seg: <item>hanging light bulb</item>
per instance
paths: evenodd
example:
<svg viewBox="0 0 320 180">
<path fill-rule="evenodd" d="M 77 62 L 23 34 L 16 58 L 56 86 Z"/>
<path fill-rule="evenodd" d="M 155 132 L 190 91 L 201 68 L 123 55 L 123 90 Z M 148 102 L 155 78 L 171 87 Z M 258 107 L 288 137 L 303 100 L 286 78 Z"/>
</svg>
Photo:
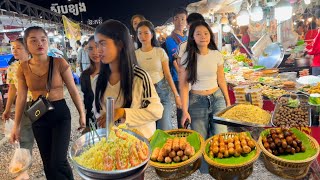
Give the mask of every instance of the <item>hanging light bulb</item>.
<svg viewBox="0 0 320 180">
<path fill-rule="evenodd" d="M 286 0 L 280 0 L 276 6 L 275 7 L 275 19 L 279 21 L 284 21 L 290 19 L 292 16 L 292 7 L 290 3 Z"/>
<path fill-rule="evenodd" d="M 247 10 L 241 10 L 238 15 L 236 19 L 237 19 L 237 25 L 242 26 L 250 25 L 249 24 L 249 14 Z"/>
<path fill-rule="evenodd" d="M 229 21 L 226 15 L 222 15 L 224 16 L 220 19 L 220 24 L 229 24 Z"/>
<path fill-rule="evenodd" d="M 263 19 L 263 10 L 261 6 L 259 4 L 259 0 L 257 0 L 256 3 L 256 4 L 251 10 L 250 15 L 250 19 L 255 22 L 260 21 Z"/>
<path fill-rule="evenodd" d="M 311 3 L 311 0 L 304 0 L 305 4 L 307 5 Z"/>
<path fill-rule="evenodd" d="M 48 37 L 53 37 L 55 35 L 51 32 L 49 32 L 48 35 Z"/>
<path fill-rule="evenodd" d="M 214 23 L 211 28 L 213 33 L 218 33 L 219 29 L 219 27 L 217 23 Z"/>
<path fill-rule="evenodd" d="M 229 24 L 227 24 L 223 25 L 223 29 L 222 27 L 223 32 L 227 33 L 231 31 L 232 28 L 231 27 Z"/>
</svg>

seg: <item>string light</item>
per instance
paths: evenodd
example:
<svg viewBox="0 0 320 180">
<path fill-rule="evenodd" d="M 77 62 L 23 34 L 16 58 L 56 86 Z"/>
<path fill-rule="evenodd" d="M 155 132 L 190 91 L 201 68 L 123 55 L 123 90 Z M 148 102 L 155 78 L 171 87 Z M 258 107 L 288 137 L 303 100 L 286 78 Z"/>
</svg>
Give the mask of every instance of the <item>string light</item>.
<svg viewBox="0 0 320 180">
<path fill-rule="evenodd" d="M 307 5 L 311 3 L 311 0 L 304 0 L 305 4 Z"/>
<path fill-rule="evenodd" d="M 220 24 L 229 24 L 229 21 L 227 17 L 225 16 L 227 15 L 223 15 L 223 16 L 220 20 Z"/>
<path fill-rule="evenodd" d="M 259 4 L 259 1 L 257 0 L 256 3 L 256 4 L 251 10 L 250 15 L 250 19 L 255 22 L 260 21 L 263 19 L 263 12 L 262 8 Z"/>
<path fill-rule="evenodd" d="M 231 28 L 229 24 L 225 24 L 227 25 L 223 25 L 223 30 L 222 28 L 223 32 L 227 33 L 231 31 L 232 28 Z"/>
<path fill-rule="evenodd" d="M 242 26 L 250 25 L 249 24 L 249 14 L 247 10 L 244 9 L 240 11 L 236 19 L 237 19 L 237 25 Z"/>
</svg>

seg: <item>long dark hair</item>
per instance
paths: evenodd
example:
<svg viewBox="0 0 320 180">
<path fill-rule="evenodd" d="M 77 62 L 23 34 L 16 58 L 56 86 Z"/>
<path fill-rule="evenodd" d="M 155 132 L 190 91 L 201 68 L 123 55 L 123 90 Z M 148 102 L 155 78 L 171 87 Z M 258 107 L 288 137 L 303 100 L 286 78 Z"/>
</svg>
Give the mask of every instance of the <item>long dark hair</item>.
<svg viewBox="0 0 320 180">
<path fill-rule="evenodd" d="M 124 100 L 122 107 L 127 108 L 131 106 L 132 100 L 133 83 L 134 73 L 134 67 L 133 69 L 134 64 L 137 64 L 133 42 L 128 29 L 124 24 L 119 21 L 110 19 L 104 22 L 97 27 L 95 31 L 95 37 L 97 34 L 101 34 L 115 41 L 116 45 L 122 44 L 122 48 L 119 55 L 120 59 L 119 71 L 120 73 L 120 92 L 118 92 L 123 94 Z M 95 92 L 95 103 L 97 110 L 101 108 L 101 104 L 104 93 L 107 87 L 108 82 L 111 74 L 111 70 L 110 69 L 109 64 L 103 64 L 102 62 L 99 75 L 97 80 L 97 84 Z"/>
<path fill-rule="evenodd" d="M 213 50 L 217 50 L 217 47 L 214 41 L 214 35 L 209 25 L 204 21 L 196 21 L 190 26 L 188 40 L 186 50 L 187 54 L 187 58 L 185 62 L 183 63 L 184 65 L 187 64 L 186 71 L 187 69 L 187 81 L 192 84 L 196 83 L 197 81 L 197 53 L 200 53 L 196 43 L 194 39 L 194 35 L 196 27 L 201 26 L 203 26 L 207 28 L 210 34 L 210 41 L 208 45 L 208 49 Z"/>
<path fill-rule="evenodd" d="M 160 45 L 156 37 L 155 29 L 153 24 L 149 21 L 147 20 L 143 20 L 145 21 L 141 21 L 138 25 L 137 28 L 136 37 L 138 37 L 138 29 L 143 26 L 144 26 L 148 27 L 153 36 L 151 40 L 151 43 L 152 47 L 160 47 Z M 138 48 L 141 48 L 142 47 L 142 43 L 140 42 L 138 38 L 136 39 L 138 39 L 137 44 L 138 44 Z"/>
<path fill-rule="evenodd" d="M 90 62 L 90 66 L 85 70 L 81 73 L 85 74 L 92 75 L 95 71 L 97 68 L 95 62 L 89 57 Z M 94 41 L 94 36 L 91 36 L 88 40 L 87 42 L 89 43 L 90 41 Z"/>
</svg>

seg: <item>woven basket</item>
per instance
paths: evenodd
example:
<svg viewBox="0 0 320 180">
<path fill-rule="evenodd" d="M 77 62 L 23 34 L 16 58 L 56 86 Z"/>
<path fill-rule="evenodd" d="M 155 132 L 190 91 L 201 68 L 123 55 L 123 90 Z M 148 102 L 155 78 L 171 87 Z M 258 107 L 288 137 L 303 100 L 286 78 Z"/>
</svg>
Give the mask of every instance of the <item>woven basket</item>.
<svg viewBox="0 0 320 180">
<path fill-rule="evenodd" d="M 205 161 L 209 164 L 209 174 L 213 177 L 218 180 L 235 179 L 240 180 L 248 178 L 252 173 L 253 169 L 253 165 L 255 161 L 259 158 L 261 151 L 257 143 L 254 139 L 251 140 L 255 143 L 256 149 L 256 153 L 254 157 L 251 160 L 241 164 L 233 164 L 231 165 L 221 164 L 211 159 L 204 150 L 203 152 Z M 228 132 L 230 133 L 223 133 L 219 135 L 226 136 L 233 136 L 240 133 Z M 213 137 L 210 138 L 205 141 L 205 146 L 206 148 L 207 144 L 212 142 L 213 141 Z"/>
<path fill-rule="evenodd" d="M 264 147 L 262 143 L 262 136 L 259 137 L 258 143 L 261 149 L 262 149 L 264 162 L 266 168 L 271 172 L 281 177 L 291 179 L 300 179 L 306 176 L 313 161 L 314 160 L 318 157 L 319 153 L 319 145 L 315 139 L 306 134 L 310 143 L 311 143 L 312 148 L 317 150 L 317 152 L 315 155 L 304 160 L 286 160 L 278 157 L 267 151 Z"/>
<path fill-rule="evenodd" d="M 164 131 L 167 133 L 172 136 L 179 137 L 186 137 L 190 134 L 195 132 L 198 134 L 200 141 L 200 149 L 196 152 L 194 156 L 187 160 L 179 163 L 173 164 L 168 164 L 156 162 L 149 160 L 149 164 L 154 167 L 158 176 L 162 178 L 163 179 L 178 179 L 186 177 L 190 175 L 198 169 L 200 168 L 201 163 L 201 159 L 202 153 L 204 149 L 204 140 L 202 136 L 198 133 L 196 131 L 185 129 L 176 129 L 174 130 L 170 130 Z"/>
</svg>

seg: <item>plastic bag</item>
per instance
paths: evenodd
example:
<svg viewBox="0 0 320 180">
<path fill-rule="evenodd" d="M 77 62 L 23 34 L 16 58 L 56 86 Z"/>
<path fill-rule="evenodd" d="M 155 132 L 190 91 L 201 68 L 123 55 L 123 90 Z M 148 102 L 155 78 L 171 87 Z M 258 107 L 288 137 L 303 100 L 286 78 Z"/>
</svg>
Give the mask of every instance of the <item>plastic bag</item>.
<svg viewBox="0 0 320 180">
<path fill-rule="evenodd" d="M 10 119 L 6 121 L 4 127 L 4 131 L 5 137 L 9 139 L 10 138 L 12 129 L 14 125 L 14 121 L 11 119 Z"/>
<path fill-rule="evenodd" d="M 17 175 L 27 170 L 28 168 L 31 164 L 31 155 L 29 150 L 28 149 L 20 148 L 20 146 L 18 142 L 16 142 L 15 146 L 16 146 L 14 154 L 9 166 L 9 172 L 15 175 Z"/>
</svg>

